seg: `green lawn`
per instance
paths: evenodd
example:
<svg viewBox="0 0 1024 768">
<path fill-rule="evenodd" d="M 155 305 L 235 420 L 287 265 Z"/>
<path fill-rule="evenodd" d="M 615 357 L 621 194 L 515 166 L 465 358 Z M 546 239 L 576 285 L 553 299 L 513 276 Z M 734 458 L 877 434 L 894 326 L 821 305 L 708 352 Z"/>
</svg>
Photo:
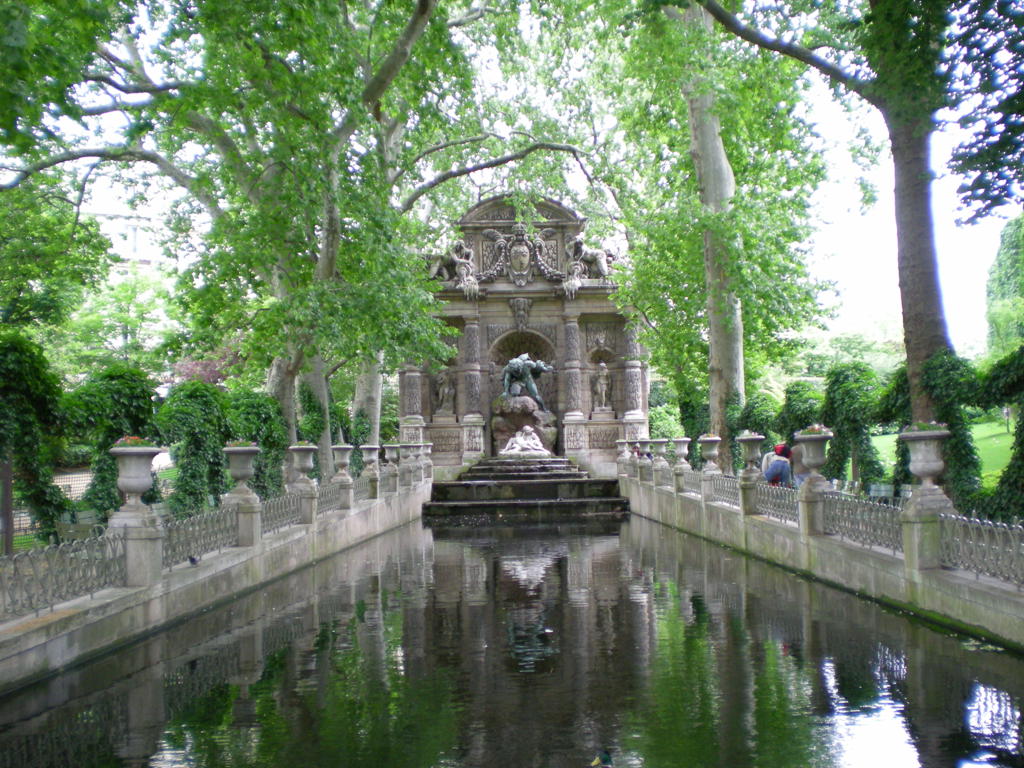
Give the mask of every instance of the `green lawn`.
<svg viewBox="0 0 1024 768">
<path fill-rule="evenodd" d="M 1014 423 L 1010 423 L 1010 432 L 1007 432 L 1005 421 L 976 424 L 972 426 L 972 434 L 982 467 L 982 483 L 984 487 L 994 487 L 998 480 L 1000 474 L 1009 461 L 1013 440 Z M 895 463 L 896 434 L 872 437 L 872 441 L 879 453 L 884 465 L 888 467 Z"/>
</svg>

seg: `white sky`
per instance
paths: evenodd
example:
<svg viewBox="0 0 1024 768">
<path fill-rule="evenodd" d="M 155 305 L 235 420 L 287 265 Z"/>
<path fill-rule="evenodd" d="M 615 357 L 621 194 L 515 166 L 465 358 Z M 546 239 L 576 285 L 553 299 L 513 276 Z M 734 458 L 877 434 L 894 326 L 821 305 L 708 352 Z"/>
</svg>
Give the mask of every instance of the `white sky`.
<svg viewBox="0 0 1024 768">
<path fill-rule="evenodd" d="M 878 202 L 869 210 L 862 213 L 856 171 L 843 144 L 851 135 L 850 118 L 835 103 L 818 103 L 814 113 L 837 145 L 829 154 L 829 165 L 834 168 L 833 178 L 819 191 L 819 231 L 814 240 L 812 267 L 816 276 L 836 282 L 838 291 L 837 316 L 828 326 L 835 332 L 859 332 L 876 339 L 902 339 L 901 308 L 898 285 L 891 157 L 887 151 L 869 175 L 878 193 Z M 985 288 L 989 269 L 997 251 L 1001 229 L 1018 211 L 1007 211 L 1005 217 L 991 217 L 973 226 L 958 226 L 959 207 L 956 191 L 959 181 L 945 170 L 945 161 L 957 140 L 952 129 L 947 129 L 933 137 L 932 167 L 937 177 L 933 187 L 933 207 L 942 291 L 951 339 L 958 353 L 969 358 L 982 353 L 986 345 Z M 860 111 L 854 119 L 866 123 L 874 136 L 886 135 L 877 111 Z"/>
</svg>

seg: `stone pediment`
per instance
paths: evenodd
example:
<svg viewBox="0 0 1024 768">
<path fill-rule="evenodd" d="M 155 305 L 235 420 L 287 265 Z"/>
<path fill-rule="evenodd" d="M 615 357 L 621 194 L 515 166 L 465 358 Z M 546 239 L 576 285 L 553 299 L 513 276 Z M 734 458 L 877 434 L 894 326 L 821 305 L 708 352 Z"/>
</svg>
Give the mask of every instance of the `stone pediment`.
<svg viewBox="0 0 1024 768">
<path fill-rule="evenodd" d="M 516 220 L 516 211 L 512 204 L 508 195 L 499 195 L 482 201 L 471 208 L 458 222 L 459 228 L 491 227 L 501 230 L 511 226 Z M 523 216 L 523 219 L 532 219 L 533 226 L 559 226 L 578 231 L 586 224 L 586 219 L 556 200 L 546 198 L 536 203 L 536 213 L 534 217 Z"/>
</svg>

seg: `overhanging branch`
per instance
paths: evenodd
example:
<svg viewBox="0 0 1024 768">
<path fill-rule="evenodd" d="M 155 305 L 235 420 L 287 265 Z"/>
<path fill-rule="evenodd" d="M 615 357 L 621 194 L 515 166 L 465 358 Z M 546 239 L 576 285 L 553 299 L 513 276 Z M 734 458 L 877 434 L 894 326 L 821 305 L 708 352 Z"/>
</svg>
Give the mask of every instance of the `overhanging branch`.
<svg viewBox="0 0 1024 768">
<path fill-rule="evenodd" d="M 855 77 L 838 66 L 828 61 L 805 47 L 770 36 L 746 24 L 726 9 L 715 0 L 697 0 L 715 20 L 731 33 L 743 40 L 764 49 L 773 51 L 806 64 L 858 94 L 871 103 L 876 103 L 870 94 L 870 83 Z M 682 15 L 678 8 L 664 7 L 666 14 L 675 19 L 682 19 Z"/>
<path fill-rule="evenodd" d="M 400 213 L 407 213 L 419 198 L 434 188 L 447 181 L 479 171 L 500 166 L 523 159 L 534 152 L 543 150 L 565 152 L 570 153 L 577 157 L 582 153 L 580 149 L 571 145 L 546 142 L 537 142 L 517 151 L 473 165 L 447 171 L 416 187 L 413 191 L 403 202 L 399 208 Z"/>
</svg>

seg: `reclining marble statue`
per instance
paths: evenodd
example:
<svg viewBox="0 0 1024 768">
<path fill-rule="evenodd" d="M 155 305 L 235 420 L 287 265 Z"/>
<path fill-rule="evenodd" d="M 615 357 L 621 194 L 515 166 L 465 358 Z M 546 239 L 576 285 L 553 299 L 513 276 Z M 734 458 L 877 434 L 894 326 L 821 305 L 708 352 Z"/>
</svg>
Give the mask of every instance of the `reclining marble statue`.
<svg viewBox="0 0 1024 768">
<path fill-rule="evenodd" d="M 543 445 L 540 438 L 531 426 L 525 425 L 514 435 L 509 440 L 504 449 L 498 453 L 502 456 L 510 456 L 534 458 L 539 457 L 548 457 L 552 455 Z"/>
<path fill-rule="evenodd" d="M 542 410 L 547 411 L 546 407 L 537 389 L 535 380 L 543 373 L 554 371 L 553 367 L 541 360 L 531 360 L 529 353 L 524 353 L 512 359 L 503 368 L 503 395 L 507 397 L 521 396 L 525 388 L 525 394 L 534 399 Z"/>
</svg>

